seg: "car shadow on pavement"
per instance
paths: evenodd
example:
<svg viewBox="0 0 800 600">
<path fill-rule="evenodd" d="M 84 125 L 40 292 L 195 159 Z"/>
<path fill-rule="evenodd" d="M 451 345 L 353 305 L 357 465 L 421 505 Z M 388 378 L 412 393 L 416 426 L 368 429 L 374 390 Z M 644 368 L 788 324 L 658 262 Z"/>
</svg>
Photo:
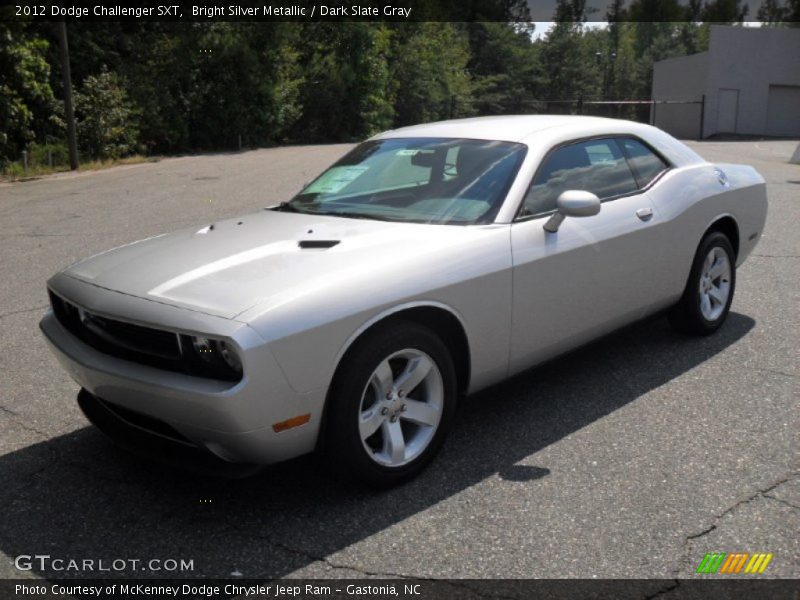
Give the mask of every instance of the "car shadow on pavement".
<svg viewBox="0 0 800 600">
<path fill-rule="evenodd" d="M 131 569 L 115 574 L 140 577 L 181 576 L 229 577 L 233 571 L 252 577 L 279 577 L 328 557 L 495 475 L 518 486 L 535 486 L 550 473 L 546 465 L 526 466 L 517 463 L 703 363 L 746 335 L 755 324 L 751 318 L 732 312 L 725 326 L 713 336 L 692 339 L 673 332 L 662 317 L 637 324 L 462 401 L 453 432 L 438 458 L 421 476 L 400 487 L 379 493 L 331 477 L 310 457 L 273 466 L 248 479 L 229 480 L 200 476 L 145 461 L 117 449 L 90 426 L 0 457 L 0 503 L 0 550 L 8 556 L 46 554 L 54 557 L 111 561 L 115 559 L 193 559 L 193 571 L 182 573 Z M 46 578 L 108 576 L 116 573 L 56 571 L 34 564 L 33 572 Z M 326 565 L 337 569 L 334 559 Z"/>
</svg>

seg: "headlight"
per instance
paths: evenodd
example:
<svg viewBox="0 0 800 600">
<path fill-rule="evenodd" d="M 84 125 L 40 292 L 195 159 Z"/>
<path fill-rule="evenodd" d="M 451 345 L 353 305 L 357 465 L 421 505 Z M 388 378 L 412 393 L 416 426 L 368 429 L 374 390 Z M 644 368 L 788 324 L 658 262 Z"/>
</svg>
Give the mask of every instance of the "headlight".
<svg viewBox="0 0 800 600">
<path fill-rule="evenodd" d="M 195 353 L 202 359 L 207 362 L 211 362 L 214 349 L 212 340 L 202 337 L 197 337 L 191 336 L 192 345 Z"/>
<path fill-rule="evenodd" d="M 242 362 L 233 344 L 227 341 L 198 336 L 181 335 L 181 343 L 184 353 L 187 357 L 195 373 L 222 379 L 239 381 L 242 375 Z"/>
<path fill-rule="evenodd" d="M 242 364 L 239 356 L 234 348 L 230 343 L 223 341 L 217 341 L 217 347 L 219 352 L 226 364 L 234 371 L 240 374 L 242 373 Z"/>
</svg>

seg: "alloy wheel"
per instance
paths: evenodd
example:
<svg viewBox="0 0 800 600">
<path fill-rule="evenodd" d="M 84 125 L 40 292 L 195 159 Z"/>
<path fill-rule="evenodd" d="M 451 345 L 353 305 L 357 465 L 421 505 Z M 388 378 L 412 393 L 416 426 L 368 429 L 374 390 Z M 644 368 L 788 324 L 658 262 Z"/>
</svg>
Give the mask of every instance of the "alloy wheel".
<svg viewBox="0 0 800 600">
<path fill-rule="evenodd" d="M 703 263 L 699 284 L 699 292 L 700 309 L 704 318 L 709 321 L 716 321 L 725 311 L 730 293 L 731 265 L 727 252 L 719 246 L 715 246 L 710 250 Z"/>
<path fill-rule="evenodd" d="M 433 439 L 441 420 L 444 401 L 444 384 L 442 375 L 435 361 L 427 354 L 417 349 L 407 348 L 392 354 L 380 362 L 371 375 L 362 394 L 358 416 L 361 441 L 369 456 L 381 466 L 399 467 L 409 463 L 421 455 Z"/>
</svg>

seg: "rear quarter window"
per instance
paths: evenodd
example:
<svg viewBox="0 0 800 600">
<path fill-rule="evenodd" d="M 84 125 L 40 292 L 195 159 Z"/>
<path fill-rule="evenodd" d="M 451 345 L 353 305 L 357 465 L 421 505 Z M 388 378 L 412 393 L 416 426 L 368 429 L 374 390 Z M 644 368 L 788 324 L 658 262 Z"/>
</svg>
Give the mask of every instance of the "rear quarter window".
<svg viewBox="0 0 800 600">
<path fill-rule="evenodd" d="M 655 152 L 639 141 L 631 138 L 622 138 L 618 140 L 624 151 L 633 170 L 640 188 L 646 187 L 665 170 L 670 167 Z"/>
</svg>

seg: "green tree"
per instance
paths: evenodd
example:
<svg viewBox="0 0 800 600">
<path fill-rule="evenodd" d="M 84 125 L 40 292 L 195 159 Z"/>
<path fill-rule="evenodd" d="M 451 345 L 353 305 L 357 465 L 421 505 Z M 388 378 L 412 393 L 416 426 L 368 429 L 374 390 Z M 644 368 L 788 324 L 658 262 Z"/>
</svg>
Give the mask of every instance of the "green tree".
<svg viewBox="0 0 800 600">
<path fill-rule="evenodd" d="M 682 41 L 680 23 L 648 23 L 636 22 L 635 26 L 637 43 L 639 43 L 645 30 L 651 41 L 637 53 L 635 69 L 636 75 L 635 84 L 633 90 L 637 98 L 643 99 L 650 98 L 652 89 L 653 66 L 654 62 L 677 56 L 686 55 L 688 52 Z"/>
<path fill-rule="evenodd" d="M 356 105 L 360 119 L 359 128 L 362 136 L 372 135 L 391 127 L 394 118 L 393 93 L 390 80 L 389 57 L 391 50 L 392 31 L 378 24 L 371 33 L 366 52 L 359 56 L 355 66 L 356 75 L 354 88 L 357 92 L 358 101 Z"/>
<path fill-rule="evenodd" d="M 470 55 L 467 35 L 453 24 L 444 22 L 439 23 L 428 22 L 409 25 L 410 37 L 395 48 L 393 77 L 396 93 L 395 109 L 397 126 L 407 125 L 473 114 L 472 81 L 467 69 Z"/>
<path fill-rule="evenodd" d="M 70 40 L 76 82 L 103 69 L 118 72 L 130 98 L 140 109 L 140 141 L 149 151 L 169 152 L 238 147 L 239 135 L 244 145 L 263 145 L 285 140 L 291 127 L 300 116 L 299 91 L 303 78 L 298 66 L 299 23 L 186 23 L 156 22 L 143 25 L 132 22 L 109 23 L 80 23 L 74 25 Z"/>
<path fill-rule="evenodd" d="M 192 150 L 191 129 L 191 119 L 197 99 L 198 92 L 194 82 L 199 78 L 200 44 L 201 30 L 193 24 L 179 28 L 170 23 L 155 23 L 151 30 L 137 35 L 140 50 L 138 57 L 127 62 L 126 78 L 129 83 L 130 95 L 141 109 L 140 134 L 141 143 L 150 151 L 161 153 Z"/>
<path fill-rule="evenodd" d="M 546 85 L 546 99 L 551 100 L 573 100 L 581 95 L 584 87 L 584 81 L 586 73 L 581 41 L 582 27 L 582 21 L 558 21 L 548 33 L 542 48 L 542 60 Z"/>
<path fill-rule="evenodd" d="M 558 101 L 569 100 L 578 100 L 585 97 L 599 97 L 606 86 L 606 77 L 608 70 L 614 66 L 609 64 L 613 51 L 609 46 L 609 31 L 586 30 L 584 25 L 588 18 L 598 11 L 595 7 L 587 7 L 587 0 L 557 0 L 553 19 L 555 23 L 541 44 L 541 57 L 546 85 L 543 95 L 549 99 Z M 549 110 L 564 110 L 562 105 L 550 105 Z"/>
<path fill-rule="evenodd" d="M 92 158 L 118 158 L 138 151 L 137 113 L 117 75 L 112 72 L 104 71 L 99 74 L 87 77 L 79 90 L 75 94 L 75 102 L 78 142 L 81 153 Z"/>
<path fill-rule="evenodd" d="M 50 133 L 57 133 L 60 123 L 58 109 L 49 80 L 50 67 L 46 59 L 48 43 L 30 33 L 24 25 L 0 22 L 0 168 L 12 160 L 18 159 L 21 152 L 28 144 Z"/>
<path fill-rule="evenodd" d="M 757 15 L 757 20 L 761 21 L 766 26 L 783 26 L 800 27 L 800 0 L 764 0 L 759 8 Z"/>
<path fill-rule="evenodd" d="M 300 93 L 303 115 L 294 132 L 296 138 L 312 141 L 336 141 L 360 139 L 391 126 L 394 114 L 389 62 L 392 49 L 393 31 L 383 24 L 350 22 L 346 23 L 307 23 L 303 30 L 303 43 L 298 47 L 304 78 Z"/>
<path fill-rule="evenodd" d="M 629 42 L 629 36 L 625 36 L 628 30 L 626 21 L 627 13 L 624 7 L 624 0 L 613 0 L 608 7 L 605 17 L 609 25 L 608 30 L 606 56 L 609 63 L 607 68 L 604 98 L 609 99 L 618 99 L 623 97 L 624 91 L 630 88 L 628 78 L 632 62 L 632 49 Z"/>
<path fill-rule="evenodd" d="M 216 23 L 202 26 L 192 59 L 185 94 L 190 143 L 195 148 L 236 147 L 240 135 L 244 144 L 259 145 L 281 141 L 299 115 L 298 98 L 301 76 L 297 68 L 297 55 L 293 48 L 291 24 L 233 23 Z"/>
<path fill-rule="evenodd" d="M 749 10 L 747 5 L 742 6 L 741 0 L 710 0 L 705 3 L 701 12 L 701 20 L 708 23 L 741 23 L 745 18 Z"/>
<path fill-rule="evenodd" d="M 504 114 L 528 112 L 536 107 L 533 102 L 540 92 L 542 85 L 542 74 L 538 47 L 531 42 L 531 29 L 507 23 L 469 23 L 468 28 L 471 51 L 471 57 L 468 68 L 473 80 L 474 107 L 478 114 Z"/>
<path fill-rule="evenodd" d="M 616 56 L 613 62 L 611 79 L 607 98 L 616 100 L 650 98 L 649 90 L 645 96 L 641 95 L 641 86 L 638 81 L 637 64 L 638 59 L 635 52 L 636 36 L 636 23 L 624 22 L 619 24 L 618 37 L 616 48 Z M 627 107 L 618 111 L 617 116 L 628 118 L 635 116 L 635 107 Z"/>
</svg>

